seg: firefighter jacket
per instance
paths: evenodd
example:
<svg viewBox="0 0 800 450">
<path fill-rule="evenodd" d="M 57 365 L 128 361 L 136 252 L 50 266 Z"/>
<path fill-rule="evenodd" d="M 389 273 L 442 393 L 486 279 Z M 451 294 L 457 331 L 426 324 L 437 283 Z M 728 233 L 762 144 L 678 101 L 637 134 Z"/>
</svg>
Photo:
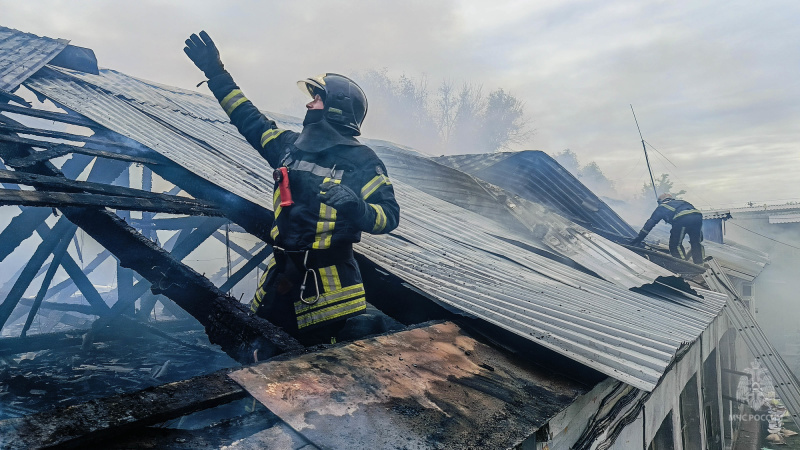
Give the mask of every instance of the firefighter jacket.
<svg viewBox="0 0 800 450">
<path fill-rule="evenodd" d="M 369 147 L 362 145 L 336 145 L 318 152 L 302 151 L 293 145 L 300 135 L 296 132 L 278 128 L 274 121 L 268 119 L 248 100 L 238 88 L 229 74 L 226 72 L 209 80 L 209 86 L 232 122 L 249 143 L 254 146 L 273 168 L 287 167 L 293 206 L 281 207 L 280 192 L 277 181 L 274 187 L 273 201 L 275 220 L 270 235 L 277 246 L 290 250 L 325 249 L 339 244 L 359 242 L 362 230 L 374 234 L 388 233 L 397 227 L 399 217 L 399 208 L 394 197 L 394 192 L 384 164 Z M 368 206 L 362 218 L 347 218 L 337 217 L 337 211 L 318 200 L 320 185 L 328 181 L 343 184 L 359 194 Z"/>
<path fill-rule="evenodd" d="M 283 206 L 278 180 L 274 184 L 273 202 L 275 219 L 270 232 L 276 250 L 267 262 L 268 268 L 262 278 L 251 305 L 253 311 L 271 320 L 292 334 L 305 332 L 364 312 L 366 308 L 365 293 L 360 273 L 352 252 L 352 243 L 360 241 L 361 233 L 384 234 L 396 229 L 399 219 L 399 209 L 385 166 L 370 148 L 349 137 L 317 151 L 304 151 L 294 145 L 302 133 L 278 128 L 275 122 L 267 118 L 247 99 L 228 73 L 210 78 L 209 86 L 232 122 L 251 145 L 276 169 L 286 168 L 293 205 Z M 322 183 L 341 183 L 360 196 L 366 204 L 362 217 L 344 217 L 319 199 Z M 294 262 L 285 255 L 294 255 L 299 251 L 310 251 L 312 255 L 307 264 L 303 259 Z M 293 287 L 283 294 L 281 278 L 290 280 Z M 307 280 L 313 280 L 313 285 L 306 285 Z"/>
<path fill-rule="evenodd" d="M 672 224 L 674 220 L 693 214 L 702 214 L 699 210 L 695 209 L 693 205 L 683 200 L 677 199 L 665 199 L 655 210 L 643 226 L 642 231 L 645 234 L 649 233 L 656 224 L 663 220 L 667 223 Z"/>
</svg>

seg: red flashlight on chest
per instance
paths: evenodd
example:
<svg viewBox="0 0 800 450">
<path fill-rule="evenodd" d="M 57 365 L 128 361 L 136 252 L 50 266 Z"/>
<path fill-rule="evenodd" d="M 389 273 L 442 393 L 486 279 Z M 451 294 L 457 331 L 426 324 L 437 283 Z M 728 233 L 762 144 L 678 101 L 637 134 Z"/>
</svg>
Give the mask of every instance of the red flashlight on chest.
<svg viewBox="0 0 800 450">
<path fill-rule="evenodd" d="M 273 179 L 278 183 L 279 193 L 281 201 L 280 206 L 285 207 L 293 205 L 293 202 L 289 183 L 288 168 L 286 167 L 281 167 L 273 171 Z"/>
</svg>

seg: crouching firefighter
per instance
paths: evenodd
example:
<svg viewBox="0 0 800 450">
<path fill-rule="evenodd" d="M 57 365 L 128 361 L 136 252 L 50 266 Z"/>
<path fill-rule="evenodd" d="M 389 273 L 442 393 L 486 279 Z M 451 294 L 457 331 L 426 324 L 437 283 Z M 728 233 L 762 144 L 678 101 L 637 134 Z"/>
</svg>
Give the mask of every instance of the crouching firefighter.
<svg viewBox="0 0 800 450">
<path fill-rule="evenodd" d="M 683 200 L 673 198 L 671 194 L 665 193 L 658 197 L 658 206 L 644 225 L 638 236 L 631 241 L 630 245 L 639 245 L 649 233 L 656 224 L 663 220 L 672 226 L 670 234 L 669 247 L 670 254 L 677 258 L 689 260 L 682 243 L 688 233 L 691 248 L 691 258 L 695 264 L 702 265 L 704 258 L 704 249 L 701 243 L 703 239 L 702 230 L 702 213 L 689 203 Z"/>
<path fill-rule="evenodd" d="M 356 140 L 367 111 L 367 97 L 357 84 L 345 76 L 329 73 L 297 82 L 302 91 L 311 96 L 301 133 L 279 128 L 274 121 L 267 118 L 247 99 L 223 66 L 217 48 L 206 32 L 186 39 L 185 53 L 207 77 L 209 87 L 232 122 L 249 143 L 254 146 L 274 170 L 274 223 L 270 232 L 274 250 L 251 304 L 252 311 L 279 326 L 306 345 L 332 342 L 348 318 L 361 314 L 366 310 L 365 292 L 359 268 L 353 254 L 353 244 L 360 241 L 361 233 L 381 234 L 390 232 L 398 225 L 399 209 L 385 166 L 372 150 Z"/>
</svg>

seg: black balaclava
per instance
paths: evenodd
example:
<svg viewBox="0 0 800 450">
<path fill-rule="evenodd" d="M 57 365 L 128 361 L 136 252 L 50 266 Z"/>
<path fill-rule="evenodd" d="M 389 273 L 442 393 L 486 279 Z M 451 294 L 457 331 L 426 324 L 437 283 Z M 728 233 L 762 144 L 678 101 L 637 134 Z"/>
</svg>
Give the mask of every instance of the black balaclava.
<svg viewBox="0 0 800 450">
<path fill-rule="evenodd" d="M 312 153 L 319 152 L 338 145 L 358 146 L 362 144 L 355 137 L 344 135 L 324 118 L 325 110 L 321 109 L 314 110 L 308 109 L 303 122 L 303 129 L 294 144 L 297 148 L 303 151 Z"/>
</svg>

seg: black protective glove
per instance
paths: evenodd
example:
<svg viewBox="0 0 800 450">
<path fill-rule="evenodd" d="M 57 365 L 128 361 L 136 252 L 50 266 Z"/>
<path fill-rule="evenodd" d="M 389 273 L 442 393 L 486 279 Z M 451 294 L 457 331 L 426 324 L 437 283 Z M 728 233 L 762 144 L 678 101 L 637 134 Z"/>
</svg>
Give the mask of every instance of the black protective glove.
<svg viewBox="0 0 800 450">
<path fill-rule="evenodd" d="M 365 201 L 350 188 L 341 184 L 330 181 L 320 184 L 320 193 L 317 195 L 320 201 L 333 208 L 345 219 L 357 221 L 363 218 L 368 207 Z"/>
<path fill-rule="evenodd" d="M 644 231 L 640 231 L 636 238 L 632 239 L 629 243 L 629 245 L 634 246 L 640 246 L 647 235 L 648 233 Z"/>
<path fill-rule="evenodd" d="M 221 61 L 219 52 L 213 41 L 205 31 L 201 31 L 199 35 L 193 34 L 185 41 L 186 45 L 184 51 L 192 61 L 209 79 L 224 72 L 224 67 Z"/>
</svg>

